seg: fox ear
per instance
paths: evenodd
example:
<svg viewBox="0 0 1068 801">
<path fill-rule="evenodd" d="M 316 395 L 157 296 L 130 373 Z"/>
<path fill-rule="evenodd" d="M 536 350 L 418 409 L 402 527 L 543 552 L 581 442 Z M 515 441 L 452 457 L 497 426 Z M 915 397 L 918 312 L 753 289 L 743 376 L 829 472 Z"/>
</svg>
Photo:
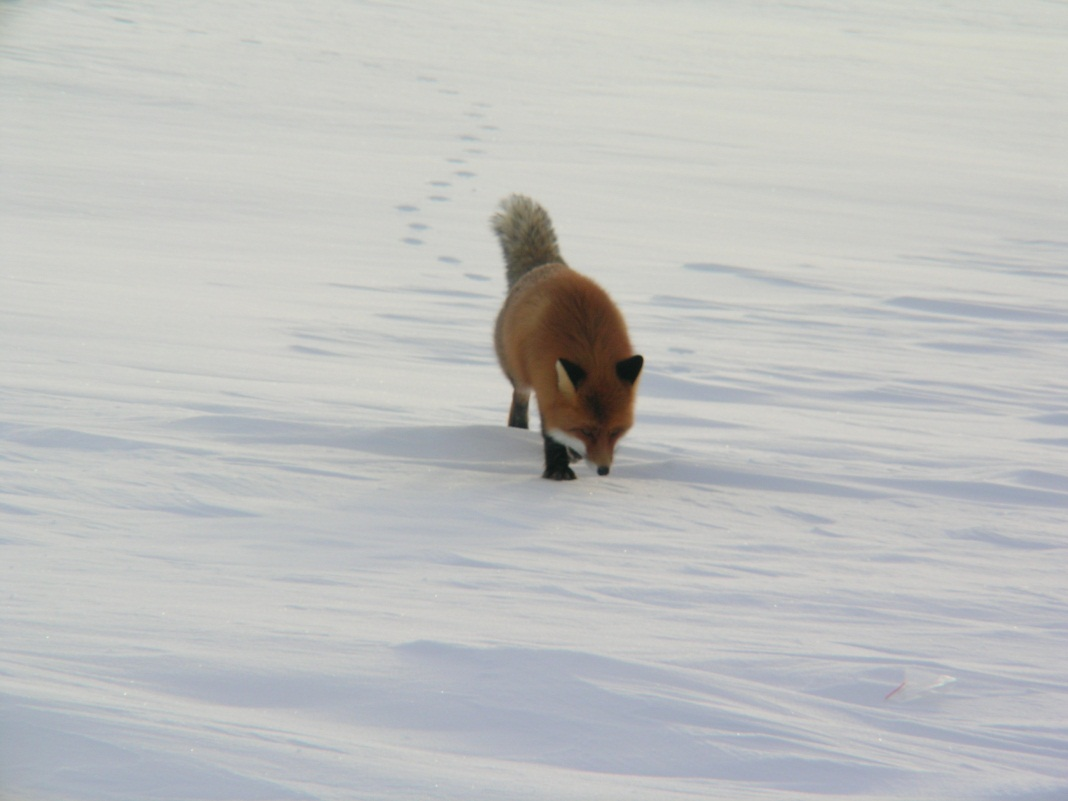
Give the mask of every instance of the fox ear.
<svg viewBox="0 0 1068 801">
<path fill-rule="evenodd" d="M 618 377 L 624 382 L 631 385 L 635 383 L 642 369 L 644 361 L 642 355 L 636 355 L 620 361 L 616 365 L 616 372 Z"/>
<path fill-rule="evenodd" d="M 586 377 L 586 372 L 576 364 L 565 359 L 557 359 L 556 365 L 556 369 L 558 381 L 558 386 L 561 392 L 568 396 L 573 396 L 579 386 Z"/>
</svg>

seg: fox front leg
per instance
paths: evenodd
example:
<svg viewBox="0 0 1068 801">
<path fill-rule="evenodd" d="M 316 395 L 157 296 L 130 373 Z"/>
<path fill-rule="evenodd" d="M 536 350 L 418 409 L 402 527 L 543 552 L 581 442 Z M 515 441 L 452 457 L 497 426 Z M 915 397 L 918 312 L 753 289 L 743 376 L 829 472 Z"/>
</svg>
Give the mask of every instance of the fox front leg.
<svg viewBox="0 0 1068 801">
<path fill-rule="evenodd" d="M 545 470 L 542 477 L 554 480 L 573 480 L 577 477 L 570 466 L 571 456 L 570 449 L 554 440 L 549 436 L 543 433 L 545 456 Z"/>
</svg>

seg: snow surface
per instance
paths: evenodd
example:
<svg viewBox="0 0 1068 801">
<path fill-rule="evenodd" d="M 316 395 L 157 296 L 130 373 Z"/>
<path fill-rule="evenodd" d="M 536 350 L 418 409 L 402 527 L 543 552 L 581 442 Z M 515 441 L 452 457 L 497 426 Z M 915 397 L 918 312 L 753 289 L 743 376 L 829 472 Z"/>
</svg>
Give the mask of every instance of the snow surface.
<svg viewBox="0 0 1068 801">
<path fill-rule="evenodd" d="M 0 796 L 6 801 L 81 799 L 527 799 L 1068 799 L 1068 370 L 1068 5 L 1050 0 L 478 2 L 4 0 L 0 5 L 0 628 Z M 575 483 L 541 481 L 539 435 L 505 428 L 509 390 L 494 361 L 489 332 L 503 293 L 503 271 L 487 218 L 511 191 L 530 193 L 552 212 L 566 257 L 613 292 L 647 361 L 637 421 L 607 479 L 584 467 Z"/>
</svg>

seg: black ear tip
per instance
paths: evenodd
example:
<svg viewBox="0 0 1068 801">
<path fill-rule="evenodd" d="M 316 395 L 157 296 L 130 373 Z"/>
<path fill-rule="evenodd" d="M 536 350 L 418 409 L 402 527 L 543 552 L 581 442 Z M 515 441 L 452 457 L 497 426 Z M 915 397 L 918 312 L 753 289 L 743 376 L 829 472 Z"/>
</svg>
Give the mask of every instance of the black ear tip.
<svg viewBox="0 0 1068 801">
<path fill-rule="evenodd" d="M 617 374 L 621 380 L 632 385 L 636 381 L 642 369 L 644 362 L 642 355 L 635 355 L 622 360 L 617 363 L 616 368 Z"/>
<path fill-rule="evenodd" d="M 587 373 L 582 367 L 564 358 L 560 358 L 559 360 L 573 385 L 577 388 L 586 377 Z"/>
</svg>

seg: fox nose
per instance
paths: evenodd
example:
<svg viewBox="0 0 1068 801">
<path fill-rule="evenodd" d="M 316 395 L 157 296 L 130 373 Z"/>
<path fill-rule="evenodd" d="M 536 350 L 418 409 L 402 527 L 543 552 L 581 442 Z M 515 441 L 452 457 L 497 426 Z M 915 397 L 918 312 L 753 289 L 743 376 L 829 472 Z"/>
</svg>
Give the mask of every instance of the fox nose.
<svg viewBox="0 0 1068 801">
<path fill-rule="evenodd" d="M 605 476 L 609 474 L 610 468 L 608 465 L 602 465 L 597 468 L 597 472 L 599 476 Z"/>
</svg>

